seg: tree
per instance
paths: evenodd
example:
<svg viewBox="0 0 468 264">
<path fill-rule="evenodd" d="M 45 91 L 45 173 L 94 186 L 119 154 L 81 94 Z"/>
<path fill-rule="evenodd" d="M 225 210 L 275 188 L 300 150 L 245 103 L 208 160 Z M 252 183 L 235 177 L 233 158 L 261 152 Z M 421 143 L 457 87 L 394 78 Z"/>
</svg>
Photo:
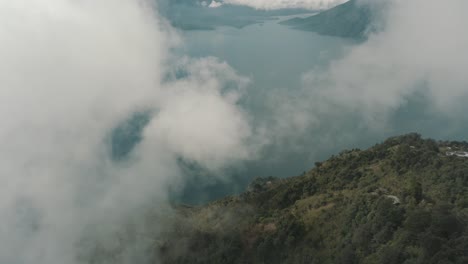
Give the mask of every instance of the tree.
<svg viewBox="0 0 468 264">
<path fill-rule="evenodd" d="M 415 199 L 416 203 L 420 203 L 423 197 L 423 195 L 422 184 L 419 182 L 414 178 L 412 178 L 409 189 L 410 193 L 411 196 Z"/>
</svg>

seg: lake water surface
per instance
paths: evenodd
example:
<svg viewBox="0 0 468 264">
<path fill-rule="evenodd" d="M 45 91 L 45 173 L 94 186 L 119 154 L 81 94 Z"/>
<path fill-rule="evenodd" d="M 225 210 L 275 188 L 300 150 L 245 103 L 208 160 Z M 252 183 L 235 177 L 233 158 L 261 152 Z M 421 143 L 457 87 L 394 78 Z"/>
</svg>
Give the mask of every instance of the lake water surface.
<svg viewBox="0 0 468 264">
<path fill-rule="evenodd" d="M 271 106 L 264 99 L 274 92 L 293 93 L 302 88 L 302 75 L 312 69 L 325 67 L 332 61 L 341 57 L 350 49 L 359 43 L 352 40 L 318 35 L 314 33 L 295 30 L 277 23 L 283 18 L 267 21 L 261 24 L 254 24 L 241 29 L 222 27 L 209 31 L 184 31 L 185 45 L 182 52 L 193 57 L 213 56 L 225 61 L 239 73 L 250 78 L 252 82 L 242 103 L 255 122 L 276 118 L 271 113 Z M 467 126 L 459 120 L 451 120 L 428 111 L 428 107 L 423 95 L 417 95 L 408 99 L 407 103 L 397 110 L 389 120 L 388 128 L 382 131 L 370 132 L 365 128 L 357 127 L 354 119 L 321 121 L 326 124 L 321 129 L 304 133 L 290 142 L 286 141 L 276 142 L 265 148 L 263 155 L 256 160 L 245 163 L 241 169 L 231 173 L 231 181 L 222 183 L 216 182 L 210 185 L 202 185 L 196 180 L 190 183 L 184 198 L 187 202 L 208 200 L 231 193 L 240 192 L 253 177 L 270 176 L 284 177 L 298 175 L 312 167 L 315 161 L 323 160 L 345 148 L 366 148 L 390 136 L 411 132 L 421 133 L 425 136 L 443 139 L 464 140 L 468 139 Z"/>
</svg>

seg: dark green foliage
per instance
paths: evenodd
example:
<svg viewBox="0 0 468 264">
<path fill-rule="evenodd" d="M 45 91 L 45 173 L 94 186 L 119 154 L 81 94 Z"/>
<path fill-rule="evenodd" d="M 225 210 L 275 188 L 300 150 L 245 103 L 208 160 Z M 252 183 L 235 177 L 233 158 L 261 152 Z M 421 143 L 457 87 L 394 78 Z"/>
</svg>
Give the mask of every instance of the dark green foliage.
<svg viewBox="0 0 468 264">
<path fill-rule="evenodd" d="M 423 232 L 427 230 L 431 223 L 431 212 L 423 209 L 418 208 L 414 210 L 413 210 L 409 213 L 407 215 L 405 222 L 405 229 L 410 233 L 416 235 Z"/>
<path fill-rule="evenodd" d="M 412 194 L 418 204 L 421 201 L 423 197 L 422 189 L 422 187 L 421 183 L 417 182 L 413 182 L 411 188 Z"/>
<path fill-rule="evenodd" d="M 468 263 L 468 231 L 467 227 L 468 211 L 468 158 L 450 156 L 446 154 L 447 149 L 468 150 L 468 144 L 456 142 L 438 142 L 423 139 L 417 133 L 392 138 L 367 150 L 356 150 L 344 151 L 326 161 L 318 163 L 314 169 L 300 176 L 287 179 L 255 179 L 249 191 L 237 197 L 230 197 L 199 208 L 181 209 L 181 218 L 197 224 L 184 225 L 182 230 L 175 223 L 175 232 L 169 232 L 162 247 L 158 247 L 163 263 L 361 263 Z M 184 250 L 175 250 L 185 244 Z"/>
</svg>

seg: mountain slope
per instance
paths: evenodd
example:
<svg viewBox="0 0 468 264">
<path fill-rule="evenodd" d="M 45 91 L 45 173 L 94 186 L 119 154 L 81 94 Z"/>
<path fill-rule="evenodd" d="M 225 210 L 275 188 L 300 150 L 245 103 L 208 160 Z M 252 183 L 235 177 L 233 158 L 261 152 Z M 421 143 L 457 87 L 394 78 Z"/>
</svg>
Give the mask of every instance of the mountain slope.
<svg viewBox="0 0 468 264">
<path fill-rule="evenodd" d="M 324 35 L 360 39 L 365 38 L 365 36 L 372 19 L 372 12 L 368 6 L 358 5 L 355 0 L 352 0 L 328 10 L 322 12 L 316 15 L 305 18 L 295 18 L 281 22 L 281 24 L 290 26 L 296 29 L 315 32 L 319 34 Z"/>
<path fill-rule="evenodd" d="M 344 151 L 324 162 L 316 163 L 316 168 L 300 176 L 286 179 L 257 179 L 250 186 L 247 192 L 239 196 L 226 198 L 202 207 L 181 207 L 177 209 L 179 216 L 156 248 L 164 263 L 468 263 L 468 158 L 463 157 L 468 149 L 468 143 L 450 142 L 439 142 L 421 139 L 416 133 L 392 138 L 367 150 L 356 150 Z"/>
<path fill-rule="evenodd" d="M 307 10 L 295 9 L 285 9 L 268 11 L 262 10 L 257 10 L 246 6 L 224 5 L 218 8 L 209 8 L 201 4 L 204 1 L 192 0 L 167 0 L 158 5 L 160 10 L 168 19 L 174 27 L 185 30 L 212 30 L 218 27 L 223 26 L 242 28 L 246 26 L 267 21 L 275 18 L 275 16 L 301 14 L 308 12 Z"/>
</svg>

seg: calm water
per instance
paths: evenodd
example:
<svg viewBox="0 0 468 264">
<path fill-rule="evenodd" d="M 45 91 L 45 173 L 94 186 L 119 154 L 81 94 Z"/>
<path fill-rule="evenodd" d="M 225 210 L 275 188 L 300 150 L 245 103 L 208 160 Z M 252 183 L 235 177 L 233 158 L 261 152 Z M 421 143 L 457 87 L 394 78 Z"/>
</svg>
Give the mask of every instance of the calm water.
<svg viewBox="0 0 468 264">
<path fill-rule="evenodd" d="M 278 20 L 266 22 L 262 24 L 256 24 L 240 29 L 225 27 L 212 31 L 190 31 L 185 33 L 187 46 L 185 51 L 189 54 L 196 57 L 214 56 L 226 61 L 241 74 L 250 77 L 253 82 L 248 96 L 259 96 L 267 90 L 284 89 L 293 89 L 300 87 L 302 74 L 319 65 L 324 65 L 334 58 L 340 57 L 344 49 L 353 42 L 338 38 L 321 36 L 314 33 L 298 31 L 278 24 Z"/>
<path fill-rule="evenodd" d="M 225 61 L 242 75 L 250 77 L 252 81 L 242 105 L 250 114 L 255 122 L 263 122 L 268 119 L 274 120 L 275 116 L 271 114 L 271 107 L 265 99 L 268 95 L 282 92 L 292 94 L 302 88 L 300 76 L 314 68 L 326 67 L 333 59 L 341 58 L 351 47 L 359 44 L 350 40 L 340 38 L 321 36 L 314 33 L 295 30 L 278 24 L 279 19 L 239 29 L 224 27 L 211 31 L 188 31 L 183 33 L 186 45 L 181 51 L 194 57 L 215 56 Z M 245 186 L 253 177 L 264 176 L 284 177 L 298 175 L 312 167 L 315 161 L 323 160 L 345 148 L 365 148 L 385 139 L 389 136 L 412 132 L 418 132 L 424 136 L 442 139 L 468 139 L 467 126 L 458 119 L 452 119 L 429 112 L 428 103 L 422 94 L 411 98 L 389 119 L 388 129 L 370 132 L 367 128 L 356 126 L 357 121 L 347 112 L 347 118 L 332 120 L 322 120 L 321 128 L 309 132 L 293 134 L 291 141 L 274 142 L 265 149 L 263 155 L 257 160 L 245 163 L 242 168 L 226 173 L 231 174 L 231 181 L 222 183 L 219 182 L 208 184 L 192 179 L 183 198 L 186 202 L 203 201 L 244 190 Z"/>
<path fill-rule="evenodd" d="M 222 27 L 212 31 L 188 31 L 183 33 L 187 44 L 182 52 L 194 57 L 214 56 L 226 62 L 240 74 L 249 77 L 251 81 L 247 94 L 241 103 L 257 123 L 276 118 L 270 112 L 271 105 L 264 100 L 268 95 L 284 92 L 288 93 L 302 88 L 302 75 L 313 68 L 326 66 L 330 61 L 341 56 L 350 46 L 355 45 L 353 41 L 332 37 L 321 36 L 314 33 L 298 31 L 278 24 L 279 19 L 259 24 L 251 25 L 241 29 Z M 222 183 L 218 182 L 207 185 L 202 181 L 193 180 L 189 185 L 184 198 L 185 202 L 204 201 L 231 193 L 243 191 L 246 185 L 253 177 L 264 176 L 271 176 L 284 177 L 297 175 L 311 168 L 316 160 L 324 158 L 334 151 L 334 148 L 318 156 L 316 151 L 312 154 L 302 148 L 286 147 L 281 143 L 272 144 L 265 150 L 263 155 L 257 160 L 245 163 L 242 167 L 230 173 L 231 181 Z M 307 140 L 303 142 L 296 142 L 292 144 L 313 144 Z"/>
</svg>

